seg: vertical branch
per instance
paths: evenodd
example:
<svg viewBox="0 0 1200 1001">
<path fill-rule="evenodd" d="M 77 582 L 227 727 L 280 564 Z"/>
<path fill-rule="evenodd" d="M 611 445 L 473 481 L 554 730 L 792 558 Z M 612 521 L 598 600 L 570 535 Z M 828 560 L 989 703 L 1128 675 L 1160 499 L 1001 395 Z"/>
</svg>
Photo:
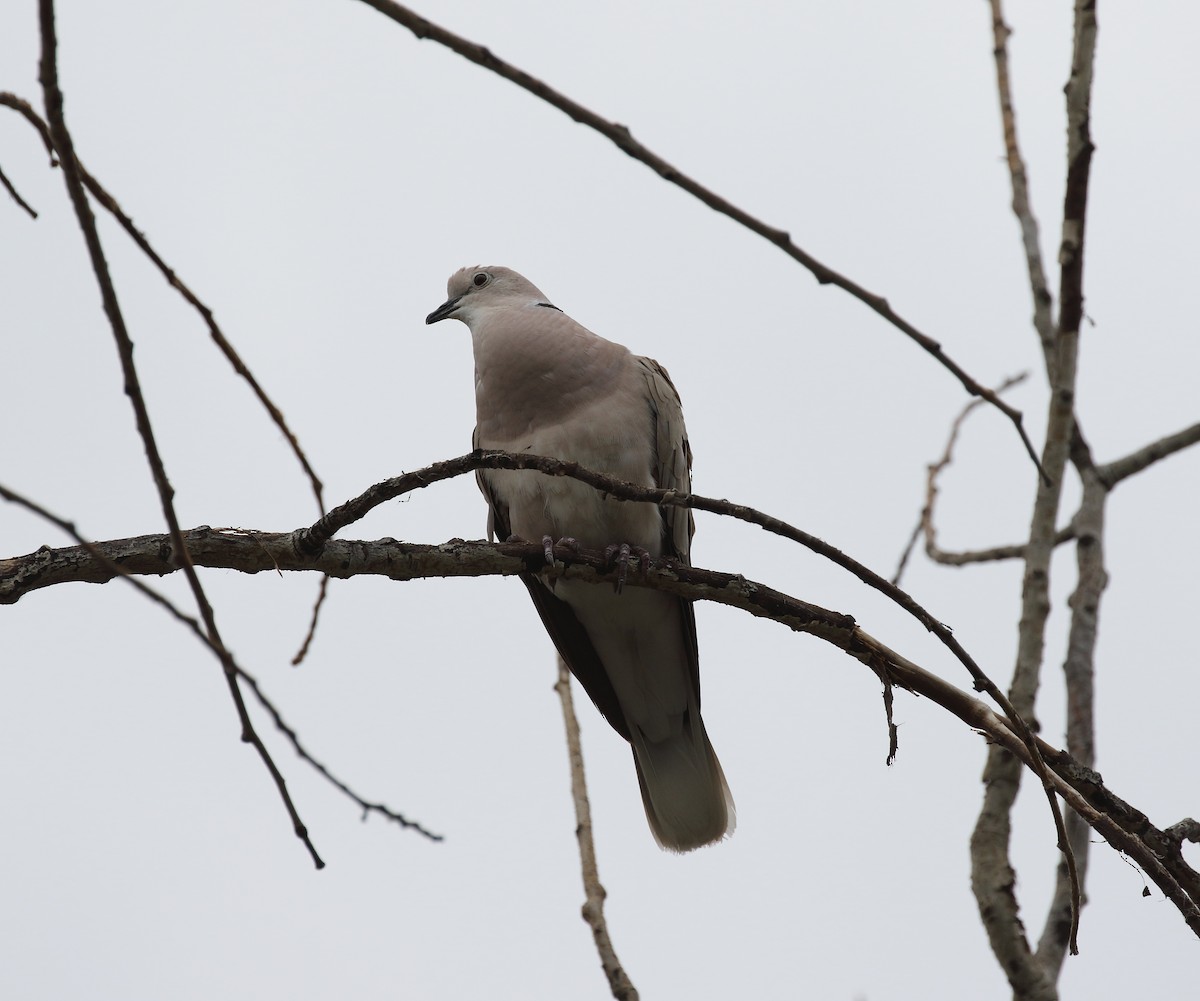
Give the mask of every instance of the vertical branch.
<svg viewBox="0 0 1200 1001">
<path fill-rule="evenodd" d="M 1030 205 L 1026 170 L 1018 142 L 1015 111 L 1012 102 L 1008 65 L 1007 42 L 1011 32 L 1004 21 L 1001 0 L 989 0 L 993 22 L 994 56 L 1003 135 L 1012 191 L 1012 209 L 1020 226 L 1034 308 L 1033 323 L 1042 345 L 1044 357 L 1049 370 L 1054 354 L 1054 327 L 1051 311 L 1052 301 L 1041 253 L 1039 227 Z"/>
<path fill-rule="evenodd" d="M 63 96 L 57 76 L 57 41 L 53 0 L 39 0 L 39 19 L 42 47 L 39 72 L 53 146 L 57 150 L 69 195 L 79 223 L 100 290 L 103 307 L 113 333 L 123 372 L 125 394 L 129 397 L 172 543 L 173 555 L 186 576 L 210 643 L 220 659 L 242 728 L 241 740 L 254 746 L 271 775 L 292 822 L 294 833 L 304 842 L 317 869 L 324 866 L 286 788 L 286 782 L 254 728 L 239 687 L 237 667 L 219 635 L 213 611 L 186 548 L 173 503 L 174 490 L 167 477 L 133 359 L 133 344 L 124 320 L 85 189 L 73 142 L 65 121 Z"/>
<path fill-rule="evenodd" d="M 582 916 L 590 927 L 613 997 L 620 1001 L 638 1001 L 639 995 L 621 965 L 611 941 L 603 911 L 606 892 L 599 880 L 577 717 L 574 712 L 570 674 L 564 661 L 559 656 L 557 681 L 554 687 L 561 700 L 568 748 L 572 791 L 577 823 L 576 834 L 578 839 L 585 895 Z"/>
<path fill-rule="evenodd" d="M 1072 460 L 1082 480 L 1083 496 L 1074 520 L 1078 581 L 1069 603 L 1072 611 L 1067 654 L 1064 669 L 1067 697 L 1067 751 L 1079 765 L 1090 768 L 1095 764 L 1094 703 L 1094 657 L 1098 634 L 1099 606 L 1108 578 L 1104 565 L 1103 537 L 1108 489 L 1093 463 L 1090 450 L 1080 434 L 1072 444 Z M 1060 863 L 1053 896 L 1035 956 L 1049 978 L 1057 979 L 1066 953 L 1071 925 L 1071 889 L 1065 866 Z M 1070 812 L 1067 817 L 1068 832 L 1082 881 L 1087 865 L 1089 845 L 1089 829 L 1078 813 Z"/>
<path fill-rule="evenodd" d="M 1067 175 L 1060 249 L 1060 311 L 1053 344 L 1046 358 L 1051 392 L 1042 464 L 1052 483 L 1038 482 L 1025 559 L 1017 658 L 1009 696 L 1019 715 L 1032 720 L 1044 651 L 1046 622 L 1050 611 L 1049 588 L 1051 558 L 1062 483 L 1075 426 L 1074 409 L 1079 330 L 1083 312 L 1083 263 L 1084 229 L 1092 148 L 1089 125 L 1092 70 L 1096 35 L 1095 0 L 1076 0 L 1071 74 L 1066 88 L 1068 129 Z M 1021 765 L 1012 755 L 995 745 L 989 751 L 983 777 L 985 792 L 983 806 L 971 839 L 972 885 L 989 941 L 1018 999 L 1056 999 L 1055 981 L 1040 963 L 1035 962 L 1019 914 L 1008 850 L 1011 831 L 1011 812 L 1019 787 Z M 1070 951 L 1076 953 L 1075 932 L 1078 910 L 1078 890 L 1072 890 L 1072 915 L 1067 935 Z M 1065 854 L 1070 844 L 1061 844 Z"/>
</svg>

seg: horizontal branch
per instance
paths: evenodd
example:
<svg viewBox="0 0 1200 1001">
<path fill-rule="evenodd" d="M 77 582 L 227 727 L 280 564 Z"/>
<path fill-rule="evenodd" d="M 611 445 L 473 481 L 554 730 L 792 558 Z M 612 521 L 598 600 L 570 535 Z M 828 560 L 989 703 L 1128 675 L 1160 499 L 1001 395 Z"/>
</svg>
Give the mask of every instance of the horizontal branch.
<svg viewBox="0 0 1200 1001">
<path fill-rule="evenodd" d="M 555 548 L 556 556 L 573 561 L 547 566 L 541 543 L 484 543 L 454 539 L 440 545 L 405 543 L 390 539 L 371 541 L 329 540 L 318 554 L 306 553 L 299 544 L 306 531 L 279 533 L 202 527 L 183 533 L 193 566 L 231 569 L 247 573 L 270 571 L 316 571 L 343 579 L 367 573 L 401 581 L 432 577 L 534 574 L 615 586 L 618 574 L 601 553 Z M 1032 766 L 1030 750 L 1009 721 L 978 699 L 905 658 L 861 629 L 852 616 L 814 605 L 738 575 L 680 565 L 670 560 L 658 560 L 628 578 L 625 585 L 662 590 L 690 600 L 707 600 L 737 608 L 828 642 L 864 665 L 884 682 L 926 697 Z M 1050 769 L 1055 790 L 1099 833 L 1139 864 L 1180 910 L 1188 924 L 1200 937 L 1200 879 L 1181 856 L 1180 839 L 1157 828 L 1140 812 L 1106 789 L 1097 773 L 1074 762 L 1070 755 L 1038 738 L 1037 747 Z M 36 590 L 73 581 L 100 583 L 118 576 L 110 562 L 129 574 L 165 575 L 177 571 L 168 535 L 157 534 L 90 544 L 105 557 L 99 560 L 83 546 L 39 550 L 26 556 L 0 560 L 0 603 L 12 603 Z"/>
<path fill-rule="evenodd" d="M 1145 470 L 1156 463 L 1200 442 L 1200 422 L 1171 435 L 1165 436 L 1119 459 L 1096 467 L 1097 478 L 1106 491 L 1110 491 L 1123 481 Z M 1025 558 L 1026 544 L 1011 544 L 976 550 L 948 551 L 938 547 L 931 532 L 926 531 L 926 553 L 931 560 L 943 565 L 956 566 Z M 1065 526 L 1057 530 L 1053 542 L 1054 548 L 1077 537 L 1077 529 L 1074 519 Z"/>
<path fill-rule="evenodd" d="M 969 671 L 978 691 L 986 691 L 1011 719 L 1017 720 L 1004 695 L 954 636 L 952 630 L 903 590 L 832 545 L 781 520 L 750 507 L 725 500 L 668 489 L 643 487 L 590 470 L 576 463 L 531 454 L 476 450 L 472 453 L 374 484 L 359 496 L 331 510 L 310 528 L 298 531 L 296 545 L 302 553 L 316 553 L 335 533 L 359 520 L 380 504 L 434 483 L 480 469 L 529 470 L 551 476 L 568 477 L 590 485 L 607 496 L 620 500 L 682 507 L 735 518 L 802 545 L 838 565 L 903 608 L 941 641 Z"/>
<path fill-rule="evenodd" d="M 988 562 L 994 562 L 1025 558 L 1026 547 L 1024 543 L 1002 545 L 986 549 L 957 551 L 944 550 L 927 540 L 925 552 L 932 561 L 946 566 L 962 566 Z M 1076 531 L 1073 524 L 1069 524 L 1056 532 L 1053 542 L 1054 548 L 1076 538 Z"/>
<path fill-rule="evenodd" d="M 609 568 L 602 554 L 556 549 L 557 554 L 570 556 L 571 564 L 546 565 L 542 543 L 493 543 L 454 540 L 438 545 L 407 543 L 389 539 L 370 541 L 329 540 L 319 554 L 306 554 L 298 544 L 304 532 L 275 533 L 201 526 L 183 535 L 192 562 L 199 567 L 231 569 L 246 573 L 270 571 L 318 571 L 336 579 L 373 574 L 401 582 L 419 579 L 537 573 L 550 578 L 564 575 L 597 583 L 616 583 L 618 570 Z M 43 548 L 26 556 L 0 560 L 0 604 L 12 604 L 33 591 L 70 582 L 105 583 L 119 576 L 115 568 L 132 575 L 166 575 L 179 570 L 168 535 L 156 534 L 89 544 L 104 558 L 99 559 L 85 547 Z M 853 618 L 790 597 L 736 575 L 683 566 L 670 561 L 655 561 L 645 574 L 637 574 L 626 584 L 655 587 L 691 599 L 716 600 L 823 637 L 849 634 L 856 627 Z"/>
<path fill-rule="evenodd" d="M 1098 467 L 1097 472 L 1099 477 L 1110 489 L 1123 480 L 1145 469 L 1152 464 L 1200 441 L 1200 422 L 1173 434 L 1163 437 L 1122 458 Z"/>
</svg>

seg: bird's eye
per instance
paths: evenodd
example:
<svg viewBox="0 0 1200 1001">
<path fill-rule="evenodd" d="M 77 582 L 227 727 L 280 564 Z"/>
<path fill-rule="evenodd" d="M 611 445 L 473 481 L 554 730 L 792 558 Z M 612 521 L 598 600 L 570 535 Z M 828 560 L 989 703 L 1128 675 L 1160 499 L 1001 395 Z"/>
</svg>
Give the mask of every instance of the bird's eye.
<svg viewBox="0 0 1200 1001">
<path fill-rule="evenodd" d="M 475 288 L 481 288 L 489 283 L 490 277 L 486 272 L 478 272 L 473 277 L 472 282 Z"/>
</svg>

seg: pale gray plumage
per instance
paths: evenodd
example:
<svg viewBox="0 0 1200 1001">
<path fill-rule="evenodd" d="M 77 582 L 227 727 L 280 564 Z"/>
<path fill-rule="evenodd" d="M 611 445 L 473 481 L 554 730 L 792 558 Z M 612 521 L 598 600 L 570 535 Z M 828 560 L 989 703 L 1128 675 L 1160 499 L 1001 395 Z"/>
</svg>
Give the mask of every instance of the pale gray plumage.
<svg viewBox="0 0 1200 1001">
<path fill-rule="evenodd" d="M 554 456 L 641 485 L 690 490 L 690 454 L 678 395 L 663 367 L 594 334 L 555 308 L 534 285 L 509 268 L 489 267 L 462 268 L 448 280 L 448 301 L 428 316 L 427 324 L 452 316 L 470 327 L 474 354 L 477 413 L 475 447 Z M 532 575 L 524 581 L 547 629 L 567 664 L 613 727 L 631 743 L 648 821 L 659 845 L 674 851 L 688 851 L 732 834 L 735 821 L 733 800 L 701 719 L 695 620 L 691 603 L 658 591 L 630 586 L 621 591 L 564 579 L 551 587 Z M 688 564 L 693 521 L 688 510 L 606 499 L 581 481 L 526 471 L 481 471 L 478 482 L 490 506 L 489 533 L 503 540 L 511 534 L 530 540 L 574 538 L 587 550 L 623 543 Z"/>
</svg>

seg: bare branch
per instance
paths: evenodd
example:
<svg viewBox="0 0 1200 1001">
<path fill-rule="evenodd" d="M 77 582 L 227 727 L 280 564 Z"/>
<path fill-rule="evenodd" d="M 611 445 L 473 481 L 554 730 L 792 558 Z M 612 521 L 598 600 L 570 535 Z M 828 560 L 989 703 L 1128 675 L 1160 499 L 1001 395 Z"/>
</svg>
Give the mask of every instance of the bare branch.
<svg viewBox="0 0 1200 1001">
<path fill-rule="evenodd" d="M 1110 489 L 1126 478 L 1140 472 L 1154 463 L 1170 456 L 1183 449 L 1200 441 L 1200 422 L 1176 433 L 1157 440 L 1126 456 L 1097 468 L 1097 475 Z"/>
<path fill-rule="evenodd" d="M 1063 667 L 1067 701 L 1067 750 L 1077 764 L 1089 769 L 1095 764 L 1094 697 L 1094 668 L 1101 598 L 1109 579 L 1104 566 L 1104 519 L 1108 489 L 1098 476 L 1088 447 L 1081 434 L 1075 434 L 1070 455 L 1083 483 L 1082 500 L 1072 523 L 1079 537 L 1075 548 L 1078 572 L 1076 588 L 1069 600 L 1071 612 L 1067 657 Z M 1052 982 L 1058 979 L 1069 942 L 1076 891 L 1064 864 L 1060 864 L 1056 877 L 1056 886 L 1034 957 Z M 1090 846 L 1087 827 L 1078 813 L 1067 817 L 1069 841 L 1075 856 L 1080 884 L 1085 880 Z"/>
<path fill-rule="evenodd" d="M 917 540 L 923 534 L 925 538 L 925 553 L 935 562 L 951 565 L 964 565 L 970 563 L 1013 558 L 1024 553 L 1024 546 L 1009 546 L 988 550 L 953 553 L 941 549 L 937 546 L 934 513 L 938 492 L 938 477 L 953 462 L 953 453 L 961 430 L 967 418 L 982 402 L 974 399 L 964 406 L 952 423 L 946 445 L 940 458 L 927 467 L 925 502 L 899 562 L 891 583 L 898 585 Z M 1005 379 L 994 391 L 998 396 L 1028 378 L 1028 371 Z"/>
<path fill-rule="evenodd" d="M 1017 732 L 1024 738 L 1044 784 L 1048 781 L 1031 729 L 1014 709 L 1008 698 L 989 678 L 956 639 L 949 627 L 935 618 L 906 593 L 834 547 L 775 518 L 744 506 L 675 491 L 640 487 L 582 468 L 577 463 L 521 453 L 475 451 L 457 459 L 436 463 L 424 469 L 375 484 L 358 497 L 335 508 L 308 529 L 297 530 L 292 539 L 296 553 L 310 556 L 320 554 L 335 532 L 357 520 L 383 502 L 438 481 L 482 468 L 524 470 L 578 479 L 615 498 L 698 509 L 735 517 L 797 542 L 835 562 L 871 586 L 878 589 L 911 614 L 951 650 L 972 676 L 976 689 L 987 692 L 1003 710 Z M 1060 810 L 1046 788 L 1061 847 L 1067 843 Z"/>
<path fill-rule="evenodd" d="M 577 823 L 576 834 L 579 846 L 585 900 L 581 915 L 591 929 L 598 953 L 613 996 L 620 1001 L 638 1001 L 639 995 L 620 962 L 612 944 L 603 910 L 606 892 L 599 879 L 578 722 L 574 709 L 569 670 L 560 655 L 557 659 L 557 679 L 554 687 L 561 700 L 567 742 L 572 794 Z"/>
<path fill-rule="evenodd" d="M 866 289 L 830 268 L 794 244 L 786 231 L 770 226 L 702 185 L 634 139 L 628 127 L 605 119 L 515 66 L 499 58 L 486 47 L 472 42 L 424 18 L 393 0 L 360 0 L 365 4 L 406 28 L 419 39 L 429 39 L 513 83 L 612 141 L 624 153 L 649 167 L 665 180 L 687 192 L 709 207 L 769 241 L 810 271 L 820 284 L 832 284 L 866 305 L 910 338 L 955 376 L 967 392 L 988 402 L 1007 416 L 1015 427 L 1029 456 L 1045 478 L 1037 453 L 1024 428 L 1022 414 L 1002 401 L 968 374 L 944 352 L 940 343 L 922 332 L 893 310 L 885 298 Z"/>
<path fill-rule="evenodd" d="M 106 314 L 113 333 L 124 374 L 125 392 L 130 400 L 172 542 L 172 549 L 187 579 L 209 639 L 220 656 L 226 679 L 242 728 L 242 740 L 253 745 L 275 783 L 292 823 L 295 834 L 304 842 L 317 868 L 324 866 L 309 837 L 286 787 L 286 782 L 254 728 L 240 691 L 235 663 L 221 640 L 212 608 L 186 552 L 173 503 L 173 492 L 156 441 L 133 359 L 133 349 L 78 168 L 72 139 L 65 123 L 64 100 L 57 76 L 57 43 L 53 0 L 39 0 L 39 18 L 42 46 L 39 77 L 42 85 L 50 134 L 61 163 L 69 195 L 88 250 Z"/>
<path fill-rule="evenodd" d="M 530 470 L 553 476 L 565 476 L 585 482 L 605 494 L 621 500 L 682 507 L 728 516 L 757 526 L 802 545 L 848 571 L 864 583 L 880 591 L 905 610 L 948 647 L 971 674 L 977 688 L 989 692 L 1008 713 L 1007 700 L 957 640 L 950 629 L 914 600 L 911 596 L 837 548 L 774 517 L 747 506 L 713 498 L 671 490 L 642 487 L 583 468 L 577 463 L 523 453 L 477 451 L 378 483 L 355 498 L 333 509 L 313 526 L 297 531 L 295 545 L 301 553 L 316 553 L 337 532 L 365 516 L 378 505 L 413 490 L 478 469 Z"/>
<path fill-rule="evenodd" d="M 430 831 L 418 822 L 409 819 L 381 803 L 367 801 L 333 773 L 303 746 L 296 731 L 288 724 L 272 701 L 266 696 L 257 680 L 246 672 L 239 669 L 239 677 L 248 684 L 259 703 L 270 715 L 277 729 L 287 738 L 298 756 L 341 792 L 361 808 L 364 819 L 373 812 L 405 829 L 410 829 L 432 841 L 439 842 L 443 840 L 443 836 Z"/>
<path fill-rule="evenodd" d="M 1008 68 L 1007 42 L 1012 32 L 1004 22 L 1001 0 L 989 0 L 992 14 L 994 49 L 998 93 L 1006 154 L 1012 189 L 1012 209 L 1020 225 L 1026 263 L 1034 308 L 1033 323 L 1042 345 L 1044 357 L 1049 371 L 1054 357 L 1054 326 L 1051 314 L 1052 299 L 1041 255 L 1039 228 L 1030 204 L 1025 166 L 1018 143 L 1015 112 L 1012 102 Z"/>
<path fill-rule="evenodd" d="M 1164 834 L 1181 845 L 1184 840 L 1194 843 L 1200 843 L 1200 823 L 1192 818 L 1185 818 L 1179 822 L 1165 829 Z"/>
<path fill-rule="evenodd" d="M 329 580 L 328 576 L 322 576 L 316 599 L 313 606 L 308 629 L 300 647 L 291 662 L 292 666 L 299 666 L 306 657 L 316 633 L 320 612 L 327 597 Z"/>
<path fill-rule="evenodd" d="M 1047 786 L 1048 779 L 1031 730 L 1010 701 L 955 638 L 950 628 L 933 616 L 905 592 L 831 545 L 782 521 L 745 506 L 676 491 L 640 487 L 582 468 L 577 463 L 521 453 L 475 451 L 458 459 L 434 464 L 422 470 L 376 484 L 358 497 L 338 507 L 298 535 L 296 546 L 305 552 L 315 552 L 335 531 L 360 518 L 381 502 L 445 478 L 480 468 L 534 470 L 550 475 L 573 477 L 619 499 L 687 507 L 730 516 L 756 525 L 805 546 L 847 570 L 872 587 L 880 591 L 924 625 L 968 669 L 977 690 L 986 692 L 999 705 L 1026 743 L 1046 791 L 1062 851 L 1070 853 L 1059 805 Z M 1039 486 L 1046 490 L 1050 481 L 1039 481 Z"/>
<path fill-rule="evenodd" d="M 301 743 L 297 734 L 271 700 L 265 694 L 256 678 L 238 664 L 229 652 L 218 649 L 205 633 L 199 621 L 183 612 L 168 598 L 133 575 L 136 571 L 122 565 L 121 544 L 94 543 L 82 536 L 74 524 L 55 515 L 38 504 L 0 484 L 0 498 L 19 505 L 58 527 L 80 543 L 77 550 L 51 550 L 45 547 L 28 557 L 36 564 L 44 565 L 42 558 L 47 554 L 68 554 L 64 561 L 68 567 L 82 567 L 79 549 L 89 556 L 103 575 L 103 580 L 122 579 L 185 626 L 224 663 L 223 654 L 232 662 L 239 678 L 250 686 L 257 700 L 270 715 L 276 727 L 292 745 L 297 755 L 367 813 L 376 812 L 404 828 L 412 829 L 434 841 L 442 841 L 442 836 L 430 832 L 419 823 L 411 821 L 383 804 L 367 802 L 307 751 Z M 13 572 L 11 567 L 23 561 L 0 560 L 0 591 L 4 591 L 8 583 L 19 581 L 23 574 L 19 571 Z M 169 536 L 156 536 L 158 558 L 173 571 L 178 567 L 169 557 Z M 312 852 L 312 847 L 305 833 L 304 838 Z M 11 600 L 17 600 L 19 591 Z"/>
<path fill-rule="evenodd" d="M 25 202 L 4 172 L 0 168 L 0 184 L 9 194 L 13 201 L 27 213 L 32 219 L 38 219 L 38 214 L 29 204 Z"/>
<path fill-rule="evenodd" d="M 927 554 L 937 563 L 948 566 L 964 566 L 982 563 L 1006 561 L 1016 559 L 1024 559 L 1026 551 L 1026 544 L 1007 544 L 986 549 L 957 551 L 946 551 L 937 549 Z M 1076 538 L 1076 531 L 1072 522 L 1056 532 L 1053 542 L 1055 548 Z"/>
<path fill-rule="evenodd" d="M 1072 68 L 1067 87 L 1068 167 L 1059 258 L 1060 267 L 1059 316 L 1052 349 L 1046 358 L 1051 395 L 1042 465 L 1051 481 L 1039 483 L 1026 552 L 1017 660 L 1009 693 L 1020 716 L 1032 718 L 1044 652 L 1045 629 L 1050 607 L 1049 577 L 1062 479 L 1075 426 L 1074 403 L 1080 322 L 1083 314 L 1083 264 L 1084 230 L 1092 148 L 1088 126 L 1095 37 L 1094 0 L 1076 0 Z M 1034 961 L 1019 915 L 1008 849 L 1011 830 L 1011 813 L 1021 778 L 1020 764 L 1001 748 L 992 747 L 984 773 L 985 800 L 971 840 L 972 885 L 990 944 L 1016 994 L 1028 999 L 1053 999 L 1057 993 L 1042 967 Z M 1078 953 L 1076 938 L 1081 893 L 1072 848 L 1064 826 L 1059 822 L 1059 846 L 1068 867 L 1072 890 L 1071 923 L 1068 936 L 1071 954 Z M 1058 824 L 1057 801 L 1047 790 Z"/>
<path fill-rule="evenodd" d="M 247 383 L 276 426 L 287 440 L 292 451 L 308 478 L 320 512 L 324 514 L 323 485 L 282 413 L 265 391 L 220 328 L 211 309 L 193 292 L 161 257 L 111 194 L 75 159 L 75 165 L 82 183 L 96 200 L 111 214 L 139 248 L 151 261 L 170 285 L 199 313 L 209 330 L 210 336 L 234 369 Z M 55 146 L 50 127 L 25 100 L 10 92 L 0 92 L 0 104 L 18 112 L 39 132 L 47 152 L 54 156 Z"/>
<path fill-rule="evenodd" d="M 619 574 L 602 553 L 557 548 L 556 554 L 574 561 L 547 566 L 541 542 L 494 544 L 456 540 L 434 546 L 379 540 L 373 542 L 330 540 L 318 555 L 305 554 L 294 544 L 300 533 L 267 533 L 197 528 L 185 536 L 195 564 L 251 572 L 313 570 L 341 578 L 370 573 L 400 580 L 434 577 L 534 574 L 550 579 L 561 576 L 611 588 Z M 859 628 L 853 617 L 800 600 L 738 575 L 685 566 L 661 559 L 627 580 L 625 586 L 654 588 L 691 600 L 709 600 L 736 608 L 824 640 L 868 667 L 877 676 L 884 670 L 895 686 L 927 697 L 1032 768 L 1036 759 L 1011 722 L 976 698 L 909 661 Z M 1182 859 L 1178 841 L 1152 825 L 1144 815 L 1110 792 L 1095 771 L 1077 764 L 1070 755 L 1037 739 L 1039 756 L 1050 765 L 1052 787 L 1102 835 L 1146 870 L 1200 937 L 1200 876 Z M 0 603 L 51 582 L 107 580 L 115 575 L 78 546 L 59 550 L 44 549 L 25 557 L 0 561 Z M 156 535 L 94 544 L 127 573 L 166 574 L 180 569 L 170 557 L 168 536 Z"/>
</svg>

